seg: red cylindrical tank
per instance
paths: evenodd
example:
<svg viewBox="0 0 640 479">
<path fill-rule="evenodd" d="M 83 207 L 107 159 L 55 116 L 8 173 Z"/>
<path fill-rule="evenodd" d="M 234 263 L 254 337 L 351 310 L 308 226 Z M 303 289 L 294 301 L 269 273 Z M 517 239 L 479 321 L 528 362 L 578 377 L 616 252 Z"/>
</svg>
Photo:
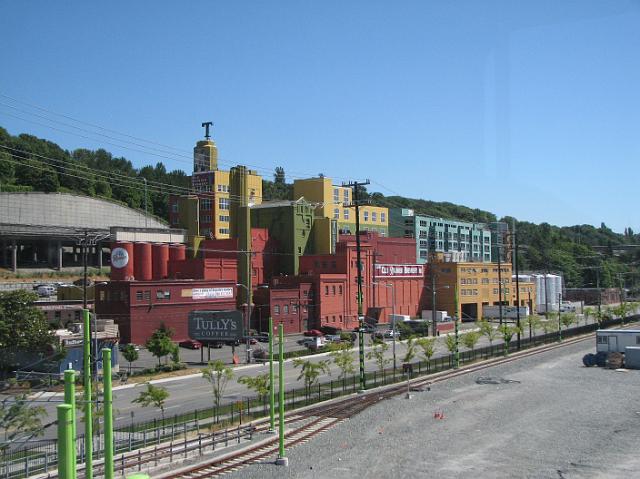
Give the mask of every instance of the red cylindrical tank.
<svg viewBox="0 0 640 479">
<path fill-rule="evenodd" d="M 166 279 L 168 276 L 169 248 L 168 244 L 159 243 L 152 246 L 153 262 L 153 280 Z"/>
<path fill-rule="evenodd" d="M 183 244 L 171 244 L 169 251 L 169 258 L 170 262 L 185 260 L 186 258 L 186 246 Z"/>
<path fill-rule="evenodd" d="M 120 242 L 113 242 L 111 248 L 111 272 L 110 276 L 111 280 L 128 280 L 133 276 L 134 270 L 134 248 L 132 243 Z"/>
<path fill-rule="evenodd" d="M 134 276 L 136 280 L 143 281 L 147 281 L 152 279 L 152 245 L 149 243 L 134 243 L 134 250 L 135 259 L 134 264 Z"/>
</svg>

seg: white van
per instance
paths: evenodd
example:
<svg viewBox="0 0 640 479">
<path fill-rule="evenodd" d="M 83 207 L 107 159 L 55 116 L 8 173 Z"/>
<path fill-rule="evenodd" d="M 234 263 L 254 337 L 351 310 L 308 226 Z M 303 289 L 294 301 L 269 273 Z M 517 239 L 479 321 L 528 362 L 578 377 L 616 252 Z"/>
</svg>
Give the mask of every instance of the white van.
<svg viewBox="0 0 640 479">
<path fill-rule="evenodd" d="M 36 290 L 37 294 L 41 297 L 49 297 L 56 294 L 56 288 L 52 285 L 39 285 Z"/>
</svg>

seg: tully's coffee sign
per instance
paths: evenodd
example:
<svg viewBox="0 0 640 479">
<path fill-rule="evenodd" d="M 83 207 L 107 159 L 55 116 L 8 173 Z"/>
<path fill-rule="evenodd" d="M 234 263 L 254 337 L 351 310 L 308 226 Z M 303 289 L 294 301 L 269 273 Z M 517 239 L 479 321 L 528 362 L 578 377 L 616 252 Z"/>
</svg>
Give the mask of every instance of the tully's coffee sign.
<svg viewBox="0 0 640 479">
<path fill-rule="evenodd" d="M 190 339 L 205 341 L 225 341 L 234 340 L 242 338 L 244 334 L 242 312 L 234 310 L 227 311 L 193 311 L 189 313 L 188 324 L 188 331 Z"/>
</svg>

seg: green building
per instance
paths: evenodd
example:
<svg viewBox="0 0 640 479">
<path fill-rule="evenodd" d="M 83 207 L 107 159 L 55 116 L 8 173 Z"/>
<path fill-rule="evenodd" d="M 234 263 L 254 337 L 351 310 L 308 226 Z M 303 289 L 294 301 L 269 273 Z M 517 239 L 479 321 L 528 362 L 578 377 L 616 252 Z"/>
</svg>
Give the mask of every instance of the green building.
<svg viewBox="0 0 640 479">
<path fill-rule="evenodd" d="M 268 229 L 270 238 L 276 242 L 278 254 L 273 258 L 274 274 L 294 275 L 298 274 L 299 262 L 299 257 L 305 254 L 311 254 L 316 252 L 316 244 L 318 235 L 314 228 L 314 206 L 302 199 L 295 201 L 288 200 L 264 202 L 251 208 L 251 226 Z M 321 228 L 321 222 L 317 226 Z"/>
</svg>

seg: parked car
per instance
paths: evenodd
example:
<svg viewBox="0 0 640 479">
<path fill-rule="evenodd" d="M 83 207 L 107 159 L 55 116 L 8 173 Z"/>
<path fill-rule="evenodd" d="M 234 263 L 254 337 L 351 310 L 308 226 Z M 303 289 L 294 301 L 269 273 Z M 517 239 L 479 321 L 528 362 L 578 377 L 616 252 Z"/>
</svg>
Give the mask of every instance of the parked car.
<svg viewBox="0 0 640 479">
<path fill-rule="evenodd" d="M 55 286 L 48 284 L 41 284 L 43 285 L 38 285 L 35 290 L 40 297 L 49 297 L 55 295 L 57 290 L 56 290 Z"/>
<path fill-rule="evenodd" d="M 188 339 L 189 340 L 184 340 L 180 342 L 179 341 L 179 346 L 184 348 L 191 349 L 201 349 L 202 347 L 202 343 L 196 340 Z"/>
<path fill-rule="evenodd" d="M 327 343 L 338 343 L 342 342 L 341 336 L 338 334 L 329 334 L 324 336 Z"/>
<path fill-rule="evenodd" d="M 224 343 L 219 341 L 214 342 L 210 343 L 210 347 L 212 348 L 219 349 L 223 347 L 224 345 Z"/>
<path fill-rule="evenodd" d="M 393 339 L 394 337 L 394 335 L 397 340 L 400 336 L 400 332 L 396 330 L 386 330 L 382 332 L 384 338 L 387 339 Z"/>
<path fill-rule="evenodd" d="M 320 331 L 316 329 L 310 329 L 312 330 L 304 331 L 303 335 L 309 337 L 317 337 L 324 336 L 324 334 Z"/>
<path fill-rule="evenodd" d="M 269 341 L 269 335 L 266 333 L 262 333 L 258 334 L 252 335 L 253 338 L 259 342 L 266 343 L 270 342 Z"/>
</svg>

